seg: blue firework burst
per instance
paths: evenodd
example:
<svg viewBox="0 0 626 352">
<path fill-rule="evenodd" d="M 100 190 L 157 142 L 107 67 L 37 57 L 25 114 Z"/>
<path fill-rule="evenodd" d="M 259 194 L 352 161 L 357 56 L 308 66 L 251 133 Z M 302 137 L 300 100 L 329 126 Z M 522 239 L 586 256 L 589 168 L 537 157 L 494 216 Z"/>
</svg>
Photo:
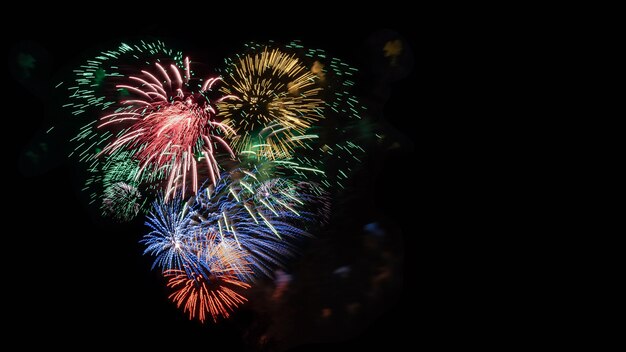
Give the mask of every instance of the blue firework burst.
<svg viewBox="0 0 626 352">
<path fill-rule="evenodd" d="M 186 205 L 179 198 L 166 203 L 162 198 L 154 201 L 153 208 L 147 218 L 146 225 L 152 229 L 141 241 L 146 247 L 143 254 L 149 254 L 155 257 L 152 268 L 159 267 L 164 271 L 171 270 L 183 270 L 191 276 L 195 274 L 209 276 L 207 261 L 203 256 L 206 243 L 199 228 L 190 222 L 189 214 L 186 210 Z"/>
</svg>

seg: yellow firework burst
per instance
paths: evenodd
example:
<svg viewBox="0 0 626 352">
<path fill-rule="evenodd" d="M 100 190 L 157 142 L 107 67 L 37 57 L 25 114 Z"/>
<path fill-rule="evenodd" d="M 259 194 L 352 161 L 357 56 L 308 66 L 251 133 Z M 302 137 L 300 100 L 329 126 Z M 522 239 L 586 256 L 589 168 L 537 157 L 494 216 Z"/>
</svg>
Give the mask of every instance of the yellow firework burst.
<svg viewBox="0 0 626 352">
<path fill-rule="evenodd" d="M 230 62 L 223 79 L 224 83 L 220 91 L 226 95 L 218 103 L 218 115 L 224 119 L 223 123 L 238 132 L 231 142 L 231 146 L 239 152 L 248 152 L 270 159 L 279 159 L 291 157 L 295 148 L 304 144 L 307 140 L 316 138 L 316 135 L 307 135 L 307 129 L 316 121 L 323 117 L 323 101 L 319 98 L 322 89 L 317 84 L 319 77 L 301 61 L 296 57 L 276 49 L 263 48 L 260 52 L 243 56 Z"/>
</svg>

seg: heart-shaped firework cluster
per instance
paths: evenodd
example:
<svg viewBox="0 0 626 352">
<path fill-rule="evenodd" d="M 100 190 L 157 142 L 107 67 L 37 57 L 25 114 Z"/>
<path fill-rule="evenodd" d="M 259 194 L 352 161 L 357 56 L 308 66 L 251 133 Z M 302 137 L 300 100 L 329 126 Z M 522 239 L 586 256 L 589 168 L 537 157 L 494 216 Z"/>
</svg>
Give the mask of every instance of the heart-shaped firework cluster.
<svg viewBox="0 0 626 352">
<path fill-rule="evenodd" d="M 169 297 L 192 318 L 204 321 L 208 318 L 228 317 L 233 310 L 246 301 L 245 292 L 259 277 L 270 277 L 291 258 L 306 238 L 312 237 L 329 218 L 333 195 L 340 191 L 366 153 L 358 140 L 364 135 L 360 121 L 365 108 L 350 92 L 356 70 L 321 50 L 305 49 L 298 41 L 285 45 L 248 43 L 242 52 L 224 61 L 224 65 L 205 75 L 205 66 L 157 41 L 132 45 L 122 44 L 114 50 L 101 52 L 74 70 L 75 84 L 68 88 L 70 100 L 65 106 L 81 121 L 81 128 L 72 140 L 76 146 L 71 155 L 88 167 L 85 188 L 92 202 L 100 204 L 102 214 L 118 221 L 128 221 L 143 214 L 151 231 L 140 240 L 173 291 Z"/>
</svg>

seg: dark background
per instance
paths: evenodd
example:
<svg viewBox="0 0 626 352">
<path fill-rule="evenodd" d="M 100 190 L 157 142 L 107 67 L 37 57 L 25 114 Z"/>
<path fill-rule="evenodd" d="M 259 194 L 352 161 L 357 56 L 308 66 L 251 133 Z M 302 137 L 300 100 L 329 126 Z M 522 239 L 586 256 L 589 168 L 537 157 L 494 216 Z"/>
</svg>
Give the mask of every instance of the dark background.
<svg viewBox="0 0 626 352">
<path fill-rule="evenodd" d="M 103 220 L 84 201 L 75 162 L 63 157 L 63 141 L 46 140 L 48 151 L 36 151 L 44 131 L 61 118 L 57 94 L 49 88 L 68 75 L 72 67 L 97 51 L 111 47 L 122 41 L 157 38 L 210 65 L 219 65 L 224 57 L 238 51 L 249 40 L 285 42 L 299 38 L 306 47 L 321 48 L 360 69 L 358 94 L 369 104 L 372 121 L 401 146 L 391 151 L 379 150 L 373 152 L 357 189 L 358 193 L 343 212 L 347 222 L 362 225 L 375 220 L 385 224 L 404 248 L 403 286 L 367 321 L 367 328 L 338 337 L 347 341 L 301 346 L 295 350 L 366 350 L 377 344 L 389 350 L 398 350 L 421 335 L 410 327 L 421 318 L 413 309 L 424 304 L 417 297 L 420 286 L 409 272 L 420 266 L 412 245 L 421 233 L 416 226 L 420 216 L 417 210 L 420 166 L 416 159 L 415 127 L 420 116 L 421 96 L 417 93 L 420 52 L 414 23 L 407 17 L 381 13 L 381 18 L 349 22 L 342 16 L 311 15 L 315 20 L 295 18 L 248 26 L 242 17 L 225 24 L 179 20 L 112 23 L 83 19 L 66 22 L 61 20 L 37 30 L 19 32 L 6 43 L 9 90 L 6 99 L 15 110 L 5 117 L 12 127 L 4 131 L 8 159 L 5 166 L 17 179 L 5 186 L 13 204 L 7 221 L 15 226 L 5 234 L 8 239 L 5 249 L 18 258 L 5 262 L 9 295 L 5 302 L 12 315 L 13 327 L 22 332 L 29 331 L 32 339 L 21 341 L 23 347 L 44 342 L 47 346 L 92 348 L 102 346 L 175 347 L 202 346 L 206 348 L 227 347 L 233 351 L 247 348 L 241 340 L 242 326 L 248 325 L 255 315 L 245 309 L 231 320 L 215 325 L 191 321 L 167 299 L 168 292 L 156 273 L 150 271 L 150 262 L 137 242 L 144 228 L 140 221 L 119 225 Z M 413 56 L 401 73 L 386 71 L 381 63 L 379 42 L 388 37 L 401 39 Z M 37 59 L 30 79 L 20 79 L 15 66 L 18 53 L 29 51 Z M 35 150 L 39 156 L 38 167 L 33 167 L 24 153 Z"/>
</svg>

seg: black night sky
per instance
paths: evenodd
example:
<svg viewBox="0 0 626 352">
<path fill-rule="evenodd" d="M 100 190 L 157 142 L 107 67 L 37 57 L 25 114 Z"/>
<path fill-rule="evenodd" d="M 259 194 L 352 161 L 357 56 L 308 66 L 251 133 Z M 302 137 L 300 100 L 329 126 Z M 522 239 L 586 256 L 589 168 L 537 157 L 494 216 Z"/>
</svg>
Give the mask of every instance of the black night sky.
<svg viewBox="0 0 626 352">
<path fill-rule="evenodd" d="M 219 24 L 206 21 L 156 21 L 133 22 L 129 13 L 124 21 L 104 23 L 83 18 L 72 22 L 59 21 L 36 30 L 13 33 L 6 44 L 8 101 L 16 110 L 3 118 L 12 125 L 3 132 L 12 140 L 6 150 L 5 171 L 17 178 L 3 187 L 12 195 L 8 220 L 13 229 L 3 231 L 9 242 L 3 250 L 15 252 L 4 264 L 5 304 L 12 313 L 11 324 L 19 331 L 28 331 L 30 338 L 19 342 L 25 350 L 30 344 L 91 350 L 97 347 L 170 348 L 201 347 L 206 350 L 292 350 L 296 351 L 367 350 L 376 344 L 391 352 L 404 349 L 405 343 L 420 336 L 404 323 L 420 317 L 407 312 L 420 304 L 412 289 L 420 284 L 406 285 L 418 260 L 411 245 L 420 234 L 415 225 L 420 216 L 417 210 L 420 166 L 416 164 L 415 121 L 420 118 L 420 97 L 416 93 L 419 51 L 413 23 L 399 16 L 378 20 L 341 21 L 341 16 L 298 19 L 246 26 L 235 23 Z M 295 281 L 279 304 L 266 299 L 274 283 L 265 281 L 250 297 L 250 301 L 229 320 L 215 324 L 192 321 L 167 298 L 169 293 L 159 273 L 150 270 L 151 259 L 142 255 L 143 247 L 137 242 L 145 232 L 142 218 L 123 225 L 101 218 L 97 207 L 87 205 L 76 160 L 67 159 L 68 140 L 44 134 L 47 128 L 73 116 L 60 107 L 60 93 L 53 88 L 57 82 L 71 79 L 71 69 L 91 54 L 125 41 L 158 39 L 208 65 L 221 65 L 223 58 L 237 52 L 248 41 L 285 43 L 298 38 L 306 47 L 323 49 L 359 69 L 355 93 L 368 107 L 368 120 L 385 138 L 372 147 L 362 170 L 355 176 L 350 191 L 338 200 L 329 226 L 316 240 L 312 240 L 289 270 Z M 382 52 L 385 42 L 401 39 L 404 48 L 393 69 Z M 343 266 L 349 268 L 349 275 L 332 273 Z M 193 8 L 184 16 L 193 16 Z"/>
</svg>

